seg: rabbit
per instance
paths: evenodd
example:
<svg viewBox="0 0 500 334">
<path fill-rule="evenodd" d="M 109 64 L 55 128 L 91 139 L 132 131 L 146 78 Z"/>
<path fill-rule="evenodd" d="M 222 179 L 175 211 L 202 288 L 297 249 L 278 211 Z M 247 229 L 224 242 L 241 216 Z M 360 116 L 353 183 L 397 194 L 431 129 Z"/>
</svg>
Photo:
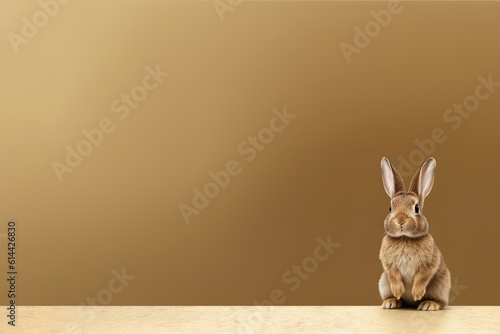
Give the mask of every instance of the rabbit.
<svg viewBox="0 0 500 334">
<path fill-rule="evenodd" d="M 382 308 L 387 309 L 406 307 L 413 307 L 423 311 L 442 310 L 448 305 L 451 284 L 450 273 L 445 263 L 442 255 L 429 231 L 429 225 L 423 214 L 424 200 L 431 190 L 433 185 L 436 165 L 435 159 L 431 157 L 426 160 L 412 178 L 408 192 L 406 192 L 403 181 L 398 171 L 393 167 L 388 159 L 384 157 L 381 162 L 382 177 L 384 189 L 391 199 L 390 212 L 384 222 L 385 235 L 382 242 L 379 256 L 384 270 L 379 281 L 379 291 L 383 301 Z"/>
</svg>

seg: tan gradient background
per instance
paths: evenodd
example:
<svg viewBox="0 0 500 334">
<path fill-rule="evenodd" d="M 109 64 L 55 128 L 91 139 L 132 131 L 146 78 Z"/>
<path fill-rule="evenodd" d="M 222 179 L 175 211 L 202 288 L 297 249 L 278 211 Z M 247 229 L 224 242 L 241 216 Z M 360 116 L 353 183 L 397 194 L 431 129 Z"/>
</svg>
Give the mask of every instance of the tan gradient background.
<svg viewBox="0 0 500 334">
<path fill-rule="evenodd" d="M 389 200 L 382 187 L 379 163 L 384 155 L 397 164 L 398 155 L 409 156 L 416 147 L 413 140 L 427 138 L 435 127 L 442 127 L 449 139 L 436 147 L 437 173 L 434 189 L 426 202 L 425 212 L 433 234 L 459 287 L 454 305 L 499 305 L 500 299 L 498 258 L 500 227 L 498 223 L 500 88 L 454 131 L 443 119 L 444 111 L 474 92 L 479 74 L 500 81 L 500 3 L 402 3 L 403 11 L 348 64 L 338 46 L 342 42 L 353 43 L 355 25 L 361 27 L 372 19 L 369 11 L 386 9 L 386 2 L 243 2 L 220 21 L 211 1 L 71 1 L 16 55 L 5 35 L 11 31 L 19 33 L 23 18 L 38 11 L 36 2 L 1 1 L 0 10 L 0 105 L 0 206 L 1 233 L 5 233 L 8 219 L 18 220 L 18 302 L 23 305 L 79 305 L 108 286 L 112 270 L 124 268 L 136 278 L 120 293 L 113 296 L 112 305 L 220 305 L 247 304 L 268 299 L 273 288 L 284 290 L 287 305 L 379 305 L 377 282 L 382 270 L 378 256 Z M 209 182 L 208 172 L 221 170 L 230 159 L 240 161 L 243 171 L 186 226 L 177 206 L 192 201 L 192 189 Z M 64 161 L 66 144 L 74 147 L 83 137 L 81 130 L 93 128 L 107 116 L 117 128 L 60 184 L 50 164 Z M 171 75 L 123 122 L 109 108 L 113 100 L 142 82 L 146 67 L 158 65 Z M 280 278 L 284 272 L 313 254 L 317 237 L 329 236 L 342 246 L 293 292 Z M 249 164 L 237 151 L 238 144 L 268 125 L 274 107 L 298 116 Z M 1 276 L 5 275 L 6 241 L 1 239 Z M 5 279 L 1 279 L 1 303 L 7 303 Z"/>
</svg>

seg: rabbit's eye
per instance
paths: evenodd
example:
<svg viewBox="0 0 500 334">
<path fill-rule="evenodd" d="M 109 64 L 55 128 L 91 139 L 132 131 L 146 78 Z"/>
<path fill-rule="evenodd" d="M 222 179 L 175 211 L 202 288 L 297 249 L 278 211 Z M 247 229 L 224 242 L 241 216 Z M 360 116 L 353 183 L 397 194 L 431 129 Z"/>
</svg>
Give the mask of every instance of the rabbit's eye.
<svg viewBox="0 0 500 334">
<path fill-rule="evenodd" d="M 419 204 L 415 204 L 415 213 L 419 213 L 420 209 L 418 205 Z"/>
<path fill-rule="evenodd" d="M 392 210 L 392 207 L 389 207 L 389 212 L 393 211 Z"/>
</svg>

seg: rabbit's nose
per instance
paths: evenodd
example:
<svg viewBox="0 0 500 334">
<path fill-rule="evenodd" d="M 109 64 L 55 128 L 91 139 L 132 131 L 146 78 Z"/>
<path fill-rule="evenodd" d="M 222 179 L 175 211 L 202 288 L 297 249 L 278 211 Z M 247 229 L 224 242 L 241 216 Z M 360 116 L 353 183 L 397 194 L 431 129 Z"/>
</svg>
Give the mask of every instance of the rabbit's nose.
<svg viewBox="0 0 500 334">
<path fill-rule="evenodd" d="M 397 221 L 398 224 L 402 226 L 403 225 L 407 222 L 406 221 L 402 221 L 401 223 L 401 221 Z"/>
</svg>

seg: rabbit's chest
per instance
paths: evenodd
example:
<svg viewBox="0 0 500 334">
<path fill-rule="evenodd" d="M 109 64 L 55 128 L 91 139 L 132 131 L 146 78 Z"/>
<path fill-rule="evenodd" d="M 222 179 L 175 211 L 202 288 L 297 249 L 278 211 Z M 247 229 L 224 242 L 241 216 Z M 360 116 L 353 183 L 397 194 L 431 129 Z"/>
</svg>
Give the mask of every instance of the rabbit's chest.
<svg viewBox="0 0 500 334">
<path fill-rule="evenodd" d="M 409 249 L 401 248 L 398 252 L 394 252 L 392 258 L 392 265 L 399 270 L 403 279 L 403 282 L 408 283 L 412 283 L 419 264 L 419 258 L 417 253 L 413 249 Z"/>
<path fill-rule="evenodd" d="M 409 284 L 413 283 L 414 278 L 417 268 L 417 267 L 416 263 L 406 256 L 401 258 L 401 263 L 398 267 L 399 270 L 401 274 L 403 282 L 407 284 Z"/>
</svg>

